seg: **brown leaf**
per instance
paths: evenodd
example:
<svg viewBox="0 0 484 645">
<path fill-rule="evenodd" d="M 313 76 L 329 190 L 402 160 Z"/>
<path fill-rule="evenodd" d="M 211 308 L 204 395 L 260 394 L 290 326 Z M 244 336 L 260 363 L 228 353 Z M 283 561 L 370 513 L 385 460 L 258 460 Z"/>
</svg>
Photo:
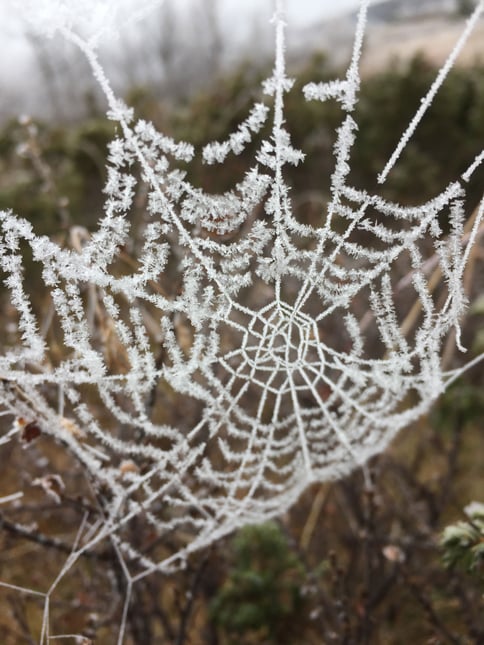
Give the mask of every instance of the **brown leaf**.
<svg viewBox="0 0 484 645">
<path fill-rule="evenodd" d="M 46 494 L 53 498 L 57 503 L 61 503 L 61 497 L 65 487 L 64 483 L 61 477 L 57 474 L 49 474 L 42 477 L 35 479 L 31 484 L 42 487 Z"/>
<path fill-rule="evenodd" d="M 120 465 L 119 467 L 120 471 L 123 475 L 127 473 L 138 473 L 139 469 L 137 465 L 131 460 L 123 460 Z"/>
<path fill-rule="evenodd" d="M 29 422 L 23 418 L 20 417 L 16 419 L 15 425 L 20 429 L 20 439 L 22 443 L 28 444 L 35 440 L 42 434 L 42 430 L 35 420 Z"/>
</svg>

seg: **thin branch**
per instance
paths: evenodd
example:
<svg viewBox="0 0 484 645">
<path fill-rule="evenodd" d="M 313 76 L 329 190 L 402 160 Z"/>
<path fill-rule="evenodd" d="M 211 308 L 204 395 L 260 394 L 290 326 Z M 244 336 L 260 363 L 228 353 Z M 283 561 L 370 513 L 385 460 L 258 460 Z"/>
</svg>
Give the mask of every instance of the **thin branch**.
<svg viewBox="0 0 484 645">
<path fill-rule="evenodd" d="M 5 530 L 11 534 L 38 544 L 44 547 L 51 548 L 68 555 L 72 555 L 72 547 L 68 544 L 55 538 L 50 537 L 36 530 L 30 529 L 18 523 L 12 522 L 6 518 L 0 512 L 0 528 Z M 108 561 L 112 559 L 112 555 L 107 551 L 99 552 L 86 550 L 81 552 L 82 557 L 103 561 Z"/>
</svg>

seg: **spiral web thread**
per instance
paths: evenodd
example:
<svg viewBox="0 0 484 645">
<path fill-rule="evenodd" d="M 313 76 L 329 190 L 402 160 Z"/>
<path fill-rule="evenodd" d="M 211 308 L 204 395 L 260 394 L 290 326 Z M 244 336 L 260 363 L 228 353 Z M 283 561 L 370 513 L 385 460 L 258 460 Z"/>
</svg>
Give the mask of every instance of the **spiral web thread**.
<svg viewBox="0 0 484 645">
<path fill-rule="evenodd" d="M 462 178 L 420 207 L 403 207 L 348 185 L 349 158 L 357 127 L 352 117 L 359 88 L 358 70 L 368 2 L 361 3 L 352 58 L 345 80 L 305 86 L 306 100 L 339 100 L 344 116 L 337 138 L 330 201 L 319 228 L 300 222 L 294 214 L 283 172 L 285 165 L 303 163 L 304 154 L 292 147 L 284 118 L 284 97 L 294 83 L 285 75 L 283 2 L 278 1 L 275 15 L 276 53 L 273 75 L 264 85 L 267 103 L 258 103 L 228 141 L 207 145 L 201 153 L 207 164 L 222 164 L 229 153 L 239 154 L 273 118 L 269 136 L 259 144 L 255 164 L 233 191 L 213 196 L 190 184 L 178 166 L 195 158 L 193 147 L 158 133 L 152 124 L 134 119 L 132 112 L 115 97 L 97 59 L 93 44 L 63 27 L 63 34 L 85 53 L 110 105 L 109 117 L 119 124 L 120 135 L 111 144 L 104 216 L 95 234 L 73 230 L 73 249 L 61 248 L 47 238 L 35 235 L 30 224 L 8 212 L 1 213 L 0 264 L 18 316 L 19 344 L 0 358 L 0 399 L 4 414 L 18 420 L 0 440 L 3 446 L 21 432 L 21 420 L 33 422 L 71 453 L 102 501 L 102 520 L 85 515 L 64 567 L 47 592 L 32 591 L 46 599 L 42 643 L 51 637 L 48 605 L 53 592 L 81 555 L 107 539 L 114 545 L 127 581 L 126 604 L 118 642 L 122 641 L 132 584 L 155 570 L 166 572 L 182 567 L 187 557 L 244 524 L 264 521 L 290 507 L 311 482 L 340 478 L 385 448 L 398 431 L 425 412 L 458 372 L 442 372 L 440 356 L 444 338 L 453 327 L 459 345 L 459 322 L 465 304 L 461 284 L 466 261 L 483 217 L 484 201 L 463 244 L 465 184 L 484 159 L 478 154 Z M 42 278 L 49 291 L 64 350 L 62 358 L 54 358 L 31 308 L 23 277 L 22 250 L 26 243 L 42 269 Z M 148 217 L 135 269 L 123 274 L 112 269 L 130 236 L 129 216 L 138 183 L 135 167 L 148 188 Z M 481 1 L 378 181 L 384 182 L 484 9 Z M 158 536 L 180 534 L 176 548 L 153 560 L 129 540 L 130 522 L 140 517 Z M 406 289 L 407 298 L 419 301 L 421 312 L 415 331 L 405 329 L 406 310 L 396 304 L 398 292 Z M 166 422 L 161 411 L 172 392 L 183 406 L 179 428 Z M 448 287 L 437 299 L 429 286 L 428 269 L 437 263 Z M 179 294 L 166 295 L 161 279 L 174 263 L 181 280 Z M 447 213 L 451 230 L 444 236 L 438 222 L 438 215 Z M 395 265 L 406 266 L 406 278 L 396 281 Z M 21 497 L 21 491 L 0 500 L 7 504 Z"/>
</svg>

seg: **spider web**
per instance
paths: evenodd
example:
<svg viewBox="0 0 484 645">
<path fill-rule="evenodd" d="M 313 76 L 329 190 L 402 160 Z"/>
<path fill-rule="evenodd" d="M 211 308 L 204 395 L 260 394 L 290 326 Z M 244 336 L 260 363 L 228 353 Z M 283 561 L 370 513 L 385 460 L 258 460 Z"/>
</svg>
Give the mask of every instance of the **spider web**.
<svg viewBox="0 0 484 645">
<path fill-rule="evenodd" d="M 254 105 L 247 118 L 226 141 L 210 144 L 200 152 L 207 164 L 223 164 L 228 154 L 239 154 L 267 127 L 271 133 L 257 145 L 256 162 L 232 191 L 216 196 L 190 184 L 180 167 L 195 158 L 193 146 L 158 133 L 152 124 L 140 120 L 114 95 L 98 61 L 92 44 L 63 27 L 64 35 L 84 51 L 109 101 L 109 116 L 119 124 L 119 136 L 111 143 L 104 218 L 93 235 L 79 228 L 72 230 L 72 248 L 62 248 L 48 238 L 36 236 L 29 223 L 5 211 L 1 216 L 0 264 L 18 316 L 19 344 L 0 358 L 0 398 L 5 413 L 18 419 L 2 440 L 4 444 L 30 423 L 56 438 L 73 457 L 102 501 L 102 522 L 87 518 L 78 531 L 72 553 L 47 594 L 43 638 L 49 637 L 48 601 L 60 579 L 67 574 L 81 554 L 109 538 L 115 546 L 128 582 L 125 618 L 132 584 L 154 570 L 167 572 L 183 565 L 187 556 L 245 524 L 264 521 L 292 506 L 309 483 L 342 477 L 385 448 L 397 432 L 424 413 L 458 372 L 443 373 L 440 358 L 444 339 L 453 327 L 459 344 L 459 323 L 465 304 L 461 283 L 466 261 L 483 216 L 482 203 L 464 245 L 464 185 L 482 161 L 481 153 L 463 176 L 430 201 L 417 207 L 404 207 L 349 185 L 350 155 L 357 128 L 352 116 L 359 88 L 358 70 L 368 2 L 361 4 L 351 64 L 344 80 L 305 87 L 306 100 L 339 100 L 345 117 L 338 131 L 330 202 L 318 228 L 296 219 L 284 175 L 284 166 L 304 163 L 304 154 L 292 146 L 284 117 L 284 98 L 294 83 L 285 73 L 283 3 L 278 2 L 275 16 L 276 54 L 273 75 L 263 85 L 268 100 Z M 27 243 L 51 297 L 54 325 L 62 339 L 62 356 L 55 355 L 35 317 L 24 282 L 22 260 Z M 129 215 L 139 182 L 147 186 L 148 217 L 134 270 L 118 270 L 119 256 L 130 241 Z M 129 526 L 140 517 L 160 536 L 179 534 L 175 548 L 154 560 L 129 541 Z M 480 2 L 467 28 L 402 139 L 404 147 L 484 9 Z M 446 286 L 436 295 L 428 280 L 437 268 Z M 383 183 L 401 151 L 399 146 L 379 179 Z M 169 422 L 169 404 L 179 406 L 178 425 Z M 416 301 L 418 313 L 408 325 L 408 302 Z M 445 235 L 438 222 L 445 213 L 451 229 Z M 178 292 L 165 285 L 176 272 Z"/>
</svg>

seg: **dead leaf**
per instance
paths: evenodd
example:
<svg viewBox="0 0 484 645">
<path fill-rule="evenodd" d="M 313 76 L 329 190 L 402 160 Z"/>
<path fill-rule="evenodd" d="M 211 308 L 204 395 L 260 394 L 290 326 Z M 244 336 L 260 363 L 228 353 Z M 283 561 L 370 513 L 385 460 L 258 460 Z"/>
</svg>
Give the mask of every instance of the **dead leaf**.
<svg viewBox="0 0 484 645">
<path fill-rule="evenodd" d="M 33 485 L 42 487 L 46 494 L 56 501 L 56 503 L 61 503 L 62 499 L 62 494 L 65 489 L 65 485 L 61 477 L 57 474 L 49 474 L 42 477 L 35 479 L 32 483 Z"/>
</svg>

